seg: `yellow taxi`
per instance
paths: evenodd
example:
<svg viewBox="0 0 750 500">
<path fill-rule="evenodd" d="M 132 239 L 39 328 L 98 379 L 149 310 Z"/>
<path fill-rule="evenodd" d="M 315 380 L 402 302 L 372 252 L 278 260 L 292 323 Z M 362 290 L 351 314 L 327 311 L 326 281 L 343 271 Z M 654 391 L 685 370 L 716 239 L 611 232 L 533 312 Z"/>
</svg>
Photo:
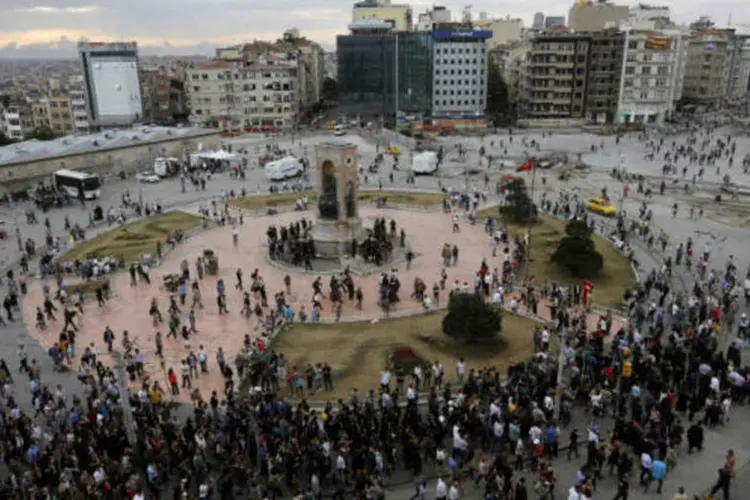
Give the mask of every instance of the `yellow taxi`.
<svg viewBox="0 0 750 500">
<path fill-rule="evenodd" d="M 393 155 L 397 155 L 401 153 L 401 150 L 397 147 L 392 145 L 386 150 L 386 154 Z"/>
<path fill-rule="evenodd" d="M 326 127 L 327 129 L 332 131 L 335 129 L 336 123 L 335 121 L 330 121 L 326 123 Z"/>
<path fill-rule="evenodd" d="M 612 217 L 616 215 L 617 210 L 614 206 L 610 204 L 609 199 L 605 197 L 599 197 L 588 200 L 588 210 L 595 213 L 608 217 Z"/>
</svg>

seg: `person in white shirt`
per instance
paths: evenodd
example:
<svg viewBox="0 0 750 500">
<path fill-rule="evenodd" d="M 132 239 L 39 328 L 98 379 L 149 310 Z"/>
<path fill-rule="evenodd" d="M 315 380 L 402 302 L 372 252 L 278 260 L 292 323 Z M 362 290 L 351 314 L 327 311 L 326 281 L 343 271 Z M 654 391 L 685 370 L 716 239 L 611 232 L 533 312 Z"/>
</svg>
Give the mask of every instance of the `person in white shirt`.
<svg viewBox="0 0 750 500">
<path fill-rule="evenodd" d="M 437 481 L 435 497 L 436 500 L 445 500 L 447 496 L 447 486 L 443 479 L 440 476 Z"/>
<path fill-rule="evenodd" d="M 542 431 L 538 426 L 534 425 L 530 428 L 529 433 L 529 437 L 532 442 L 540 439 L 542 435 Z"/>
<path fill-rule="evenodd" d="M 640 484 L 646 486 L 650 481 L 653 464 L 653 460 L 649 453 L 645 452 L 641 454 L 641 465 Z"/>
<path fill-rule="evenodd" d="M 456 366 L 457 380 L 459 386 L 463 385 L 463 381 L 466 368 L 465 366 L 465 362 L 463 357 L 461 357 Z"/>
<path fill-rule="evenodd" d="M 545 327 L 542 332 L 541 337 L 542 349 L 543 351 L 547 351 L 549 350 L 550 338 L 550 333 L 546 327 Z"/>
<path fill-rule="evenodd" d="M 458 500 L 459 498 L 459 490 L 456 483 L 454 482 L 451 486 L 448 495 L 448 500 Z"/>
</svg>

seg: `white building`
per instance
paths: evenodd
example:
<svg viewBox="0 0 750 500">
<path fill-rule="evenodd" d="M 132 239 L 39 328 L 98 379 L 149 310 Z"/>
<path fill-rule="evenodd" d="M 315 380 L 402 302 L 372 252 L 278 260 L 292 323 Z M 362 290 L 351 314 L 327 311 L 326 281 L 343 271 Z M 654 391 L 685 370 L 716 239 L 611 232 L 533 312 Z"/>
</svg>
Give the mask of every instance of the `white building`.
<svg viewBox="0 0 750 500">
<path fill-rule="evenodd" d="M 487 41 L 493 34 L 486 30 L 438 30 L 433 33 L 434 44 L 433 51 L 433 88 L 432 109 L 433 115 L 448 115 L 452 116 L 484 114 L 487 96 L 487 80 L 488 54 Z"/>
<path fill-rule="evenodd" d="M 615 122 L 622 123 L 662 124 L 673 112 L 677 101 L 681 99 L 686 67 L 686 35 L 680 30 L 666 30 L 657 32 L 626 29 L 618 106 Z"/>
<path fill-rule="evenodd" d="M 6 137 L 15 140 L 23 140 L 25 131 L 24 131 L 21 106 L 12 104 L 6 108 L 0 110 L 0 129 Z"/>
<path fill-rule="evenodd" d="M 73 122 L 73 127 L 76 134 L 86 134 L 90 133 L 86 100 L 85 95 L 85 90 L 81 89 L 71 89 L 68 94 L 69 94 L 71 118 Z"/>
<path fill-rule="evenodd" d="M 136 42 L 97 43 L 91 42 L 79 42 L 78 49 L 87 98 L 88 120 L 91 126 L 95 128 L 122 127 L 131 125 L 139 121 L 143 116 L 138 63 L 138 51 Z"/>
<path fill-rule="evenodd" d="M 638 4 L 629 8 L 628 23 L 633 29 L 657 29 L 663 27 L 664 23 L 669 23 L 671 18 L 670 9 L 666 6 L 654 6 L 646 4 Z"/>
<path fill-rule="evenodd" d="M 431 32 L 435 23 L 447 23 L 451 22 L 451 14 L 450 10 L 443 6 L 435 6 L 431 9 L 418 15 L 416 26 L 416 31 Z"/>
<path fill-rule="evenodd" d="M 521 40 L 524 27 L 522 18 L 513 18 L 507 17 L 505 18 L 480 20 L 474 23 L 475 27 L 486 29 L 492 32 L 492 36 L 487 42 L 488 48 L 492 50 L 498 47 L 503 46 L 517 42 Z"/>
<path fill-rule="evenodd" d="M 731 66 L 727 81 L 727 85 L 726 98 L 732 100 L 744 98 L 748 95 L 748 86 L 750 83 L 750 35 L 735 35 Z"/>
</svg>

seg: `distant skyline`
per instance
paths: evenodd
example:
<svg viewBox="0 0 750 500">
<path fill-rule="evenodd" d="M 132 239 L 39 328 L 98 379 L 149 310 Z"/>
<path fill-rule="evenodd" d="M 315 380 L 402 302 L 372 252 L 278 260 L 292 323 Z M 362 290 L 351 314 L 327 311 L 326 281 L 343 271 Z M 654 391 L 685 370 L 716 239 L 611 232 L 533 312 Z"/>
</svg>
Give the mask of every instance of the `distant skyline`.
<svg viewBox="0 0 750 500">
<path fill-rule="evenodd" d="M 215 47 L 240 43 L 256 39 L 275 40 L 287 29 L 296 27 L 302 35 L 319 43 L 329 50 L 335 49 L 335 35 L 346 33 L 351 17 L 352 0 L 282 0 L 260 3 L 244 0 L 74 0 L 0 0 L 0 59 L 76 57 L 76 42 L 82 39 L 98 41 L 136 40 L 143 55 L 212 55 Z M 746 8 L 748 0 L 724 0 L 707 2 L 696 0 L 665 0 L 652 3 L 670 7 L 674 21 L 689 23 L 702 15 L 708 15 L 720 26 L 726 26 L 731 12 L 733 23 L 750 25 L 750 10 Z M 483 11 L 494 17 L 521 17 L 526 25 L 530 26 L 534 12 L 542 12 L 546 15 L 566 15 L 573 1 L 529 0 L 522 2 L 497 2 L 489 0 L 473 0 L 471 4 L 475 18 Z M 395 0 L 391 3 L 407 3 L 412 6 L 415 18 L 434 4 L 420 1 Z M 435 2 L 448 7 L 457 19 L 465 2 Z M 625 5 L 633 5 L 637 2 L 615 2 Z"/>
</svg>

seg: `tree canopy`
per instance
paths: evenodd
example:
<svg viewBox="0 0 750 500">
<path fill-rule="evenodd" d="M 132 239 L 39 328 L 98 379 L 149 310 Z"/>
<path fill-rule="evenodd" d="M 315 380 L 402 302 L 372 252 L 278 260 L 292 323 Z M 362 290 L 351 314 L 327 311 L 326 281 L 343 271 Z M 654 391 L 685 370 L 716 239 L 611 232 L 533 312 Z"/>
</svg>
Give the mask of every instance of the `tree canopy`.
<svg viewBox="0 0 750 500">
<path fill-rule="evenodd" d="M 574 276 L 581 279 L 591 279 L 600 274 L 603 267 L 603 256 L 596 249 L 592 231 L 585 221 L 573 219 L 567 224 L 565 230 L 566 235 L 561 239 L 555 252 L 552 256 L 552 261 L 567 269 Z"/>
</svg>

